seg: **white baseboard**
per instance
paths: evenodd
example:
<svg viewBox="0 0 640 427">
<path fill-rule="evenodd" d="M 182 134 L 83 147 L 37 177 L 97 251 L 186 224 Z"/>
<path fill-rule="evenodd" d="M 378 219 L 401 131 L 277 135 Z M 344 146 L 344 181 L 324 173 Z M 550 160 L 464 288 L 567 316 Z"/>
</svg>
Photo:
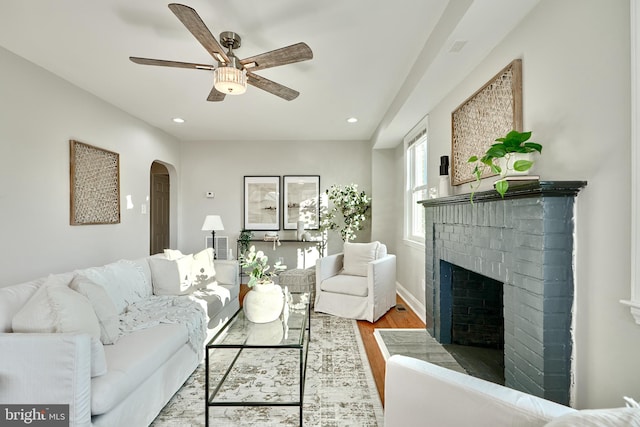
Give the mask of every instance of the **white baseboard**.
<svg viewBox="0 0 640 427">
<path fill-rule="evenodd" d="M 422 322 L 426 323 L 426 307 L 418 300 L 405 288 L 400 284 L 396 282 L 396 287 L 398 295 L 402 298 L 411 309 L 422 321 Z"/>
</svg>

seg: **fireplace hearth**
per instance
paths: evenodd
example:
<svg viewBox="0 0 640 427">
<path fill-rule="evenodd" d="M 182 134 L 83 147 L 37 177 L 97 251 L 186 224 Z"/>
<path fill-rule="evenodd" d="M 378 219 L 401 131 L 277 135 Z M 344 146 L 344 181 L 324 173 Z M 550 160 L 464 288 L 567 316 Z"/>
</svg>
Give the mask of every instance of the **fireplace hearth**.
<svg viewBox="0 0 640 427">
<path fill-rule="evenodd" d="M 475 340 L 488 346 L 501 345 L 499 338 L 493 343 L 491 336 L 501 336 L 504 345 L 505 385 L 509 387 L 564 404 L 570 404 L 571 380 L 572 331 L 574 228 L 574 204 L 576 196 L 586 181 L 530 183 L 510 189 L 503 199 L 493 191 L 475 193 L 473 206 L 467 194 L 423 201 L 426 225 L 425 269 L 427 321 L 428 331 L 442 344 L 451 344 L 454 339 Z M 466 275 L 467 289 L 457 292 L 451 278 L 456 275 Z M 482 309 L 489 301 L 502 298 L 502 316 L 495 316 L 495 309 Z M 455 292 L 466 294 L 466 301 L 481 305 L 464 307 L 454 305 Z M 483 300 L 480 295 L 491 289 L 502 292 L 501 296 L 493 293 Z M 475 274 L 488 278 L 491 282 L 479 285 Z M 483 324 L 471 326 L 475 316 Z M 470 339 L 469 329 L 479 333 Z M 479 315 L 490 313 L 486 320 Z M 481 285 L 482 292 L 473 289 Z"/>
</svg>

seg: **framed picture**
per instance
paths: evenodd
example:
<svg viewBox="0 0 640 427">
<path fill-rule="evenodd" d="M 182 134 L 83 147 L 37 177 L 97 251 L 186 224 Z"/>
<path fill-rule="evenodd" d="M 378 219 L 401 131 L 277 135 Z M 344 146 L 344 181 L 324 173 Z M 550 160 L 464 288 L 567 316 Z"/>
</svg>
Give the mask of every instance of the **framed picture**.
<svg viewBox="0 0 640 427">
<path fill-rule="evenodd" d="M 243 228 L 247 230 L 280 230 L 280 176 L 244 176 L 244 224 Z"/>
<path fill-rule="evenodd" d="M 474 165 L 467 162 L 469 157 L 482 154 L 494 143 L 496 138 L 502 137 L 512 130 L 522 131 L 522 61 L 518 59 L 512 62 L 457 108 L 452 113 L 451 185 L 458 185 L 475 180 L 473 173 Z M 483 177 L 492 176 L 491 172 L 487 171 Z"/>
<path fill-rule="evenodd" d="M 320 175 L 301 175 L 299 176 L 283 176 L 284 195 L 283 204 L 283 228 L 288 230 L 297 228 L 297 221 L 301 220 L 305 222 L 305 229 L 311 229 L 315 230 L 319 228 Z"/>
<path fill-rule="evenodd" d="M 70 139 L 70 225 L 116 224 L 120 222 L 119 160 L 119 154 Z"/>
</svg>

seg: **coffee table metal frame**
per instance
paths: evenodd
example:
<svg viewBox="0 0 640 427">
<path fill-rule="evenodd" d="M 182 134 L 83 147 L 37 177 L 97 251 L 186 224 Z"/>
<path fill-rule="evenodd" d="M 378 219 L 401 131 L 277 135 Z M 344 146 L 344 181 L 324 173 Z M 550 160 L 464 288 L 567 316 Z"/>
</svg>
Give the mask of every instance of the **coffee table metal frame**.
<svg viewBox="0 0 640 427">
<path fill-rule="evenodd" d="M 256 344 L 247 342 L 252 329 L 257 325 L 246 319 L 243 309 L 241 307 L 206 345 L 205 354 L 206 373 L 205 378 L 205 426 L 209 427 L 209 408 L 214 406 L 235 407 L 241 406 L 252 407 L 262 406 L 273 407 L 299 407 L 300 426 L 303 426 L 303 406 L 308 350 L 309 342 L 311 338 L 310 315 L 310 306 L 308 300 L 301 309 L 292 310 L 293 315 L 289 315 L 287 320 L 288 337 L 277 341 Z M 295 401 L 270 402 L 264 401 L 216 401 L 215 398 L 227 379 L 239 357 L 245 349 L 290 349 L 299 351 L 299 399 Z M 217 349 L 236 349 L 237 353 L 216 385 L 213 391 L 210 391 L 210 353 Z M 291 293 L 294 306 L 301 303 L 301 298 L 305 293 Z M 286 317 L 282 315 L 275 322 L 284 323 Z"/>
</svg>

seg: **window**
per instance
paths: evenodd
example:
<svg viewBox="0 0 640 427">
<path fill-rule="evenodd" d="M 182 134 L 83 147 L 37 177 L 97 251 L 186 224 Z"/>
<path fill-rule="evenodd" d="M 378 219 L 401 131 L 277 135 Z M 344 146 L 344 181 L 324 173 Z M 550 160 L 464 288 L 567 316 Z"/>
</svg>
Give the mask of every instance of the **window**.
<svg viewBox="0 0 640 427">
<path fill-rule="evenodd" d="M 427 185 L 427 120 L 425 117 L 405 138 L 405 156 L 406 160 L 405 179 L 406 184 L 405 205 L 405 236 L 408 240 L 423 243 L 425 234 L 424 223 L 424 207 L 417 202 L 428 198 Z"/>
</svg>

